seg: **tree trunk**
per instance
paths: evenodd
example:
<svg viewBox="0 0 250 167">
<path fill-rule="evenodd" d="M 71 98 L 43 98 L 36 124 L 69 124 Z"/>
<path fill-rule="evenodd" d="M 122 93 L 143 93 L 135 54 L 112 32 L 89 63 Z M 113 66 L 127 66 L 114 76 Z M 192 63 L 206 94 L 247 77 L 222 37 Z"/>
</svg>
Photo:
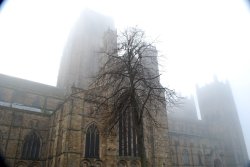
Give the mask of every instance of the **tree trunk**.
<svg viewBox="0 0 250 167">
<path fill-rule="evenodd" d="M 140 124 L 137 126 L 139 127 L 138 130 L 139 128 L 138 133 L 138 141 L 139 153 L 141 161 L 141 167 L 147 167 L 147 160 L 145 147 L 144 138 L 144 133 L 143 124 L 144 126 L 143 121 L 143 119 L 142 119 Z"/>
</svg>

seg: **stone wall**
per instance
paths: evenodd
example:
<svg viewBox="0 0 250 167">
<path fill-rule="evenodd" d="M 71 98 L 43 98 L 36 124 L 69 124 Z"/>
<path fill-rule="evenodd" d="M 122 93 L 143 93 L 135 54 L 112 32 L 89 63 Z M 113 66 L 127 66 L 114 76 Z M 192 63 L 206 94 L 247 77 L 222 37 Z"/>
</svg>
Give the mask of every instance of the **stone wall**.
<svg viewBox="0 0 250 167">
<path fill-rule="evenodd" d="M 16 109 L 5 107 L 0 107 L 0 125 L 1 151 L 7 162 L 11 166 L 18 166 L 18 164 L 28 165 L 32 163 L 37 166 L 42 166 L 46 159 L 46 151 L 48 148 L 47 142 L 48 138 L 48 129 L 49 117 L 43 114 L 27 111 Z M 29 133 L 34 131 L 40 136 L 41 142 L 40 157 L 38 161 L 34 162 L 33 161 L 21 160 L 22 149 L 23 145 L 24 139 Z"/>
<path fill-rule="evenodd" d="M 23 81 L 23 90 L 18 85 L 10 87 L 1 87 L 0 96 L 1 94 L 0 105 L 0 150 L 10 167 L 26 167 L 30 166 L 39 167 L 88 167 L 92 166 L 99 167 L 114 167 L 118 166 L 133 167 L 140 167 L 140 158 L 131 156 L 119 156 L 119 141 L 118 128 L 107 135 L 103 120 L 101 113 L 107 111 L 99 111 L 96 105 L 85 97 L 85 91 L 81 89 L 72 89 L 72 93 L 69 97 L 62 98 L 62 94 L 58 96 L 50 92 L 48 96 L 45 92 L 53 88 L 42 85 L 43 91 L 39 90 L 31 90 L 27 87 L 25 87 L 25 83 L 35 86 L 27 81 Z M 150 122 L 145 119 L 146 123 L 144 128 L 145 134 L 145 143 L 147 159 L 149 166 L 153 167 L 158 166 L 169 166 L 168 135 L 167 117 L 164 105 L 158 114 L 156 118 L 162 123 L 160 127 L 156 128 Z M 96 158 L 90 158 L 85 156 L 87 130 L 94 123 L 98 129 L 99 139 L 99 156 Z M 30 134 L 35 134 L 39 139 L 39 154 L 38 159 L 24 158 L 25 142 Z M 37 96 L 43 100 L 50 99 L 45 105 L 42 101 L 42 107 L 32 105 Z M 15 91 L 21 91 L 22 96 L 15 96 Z M 42 108 L 52 112 L 46 112 Z M 53 109 L 48 107 L 53 105 Z M 60 100 L 57 102 L 52 100 Z"/>
<path fill-rule="evenodd" d="M 238 118 L 237 112 L 232 93 L 228 83 L 224 84 L 215 80 L 215 82 L 205 86 L 202 88 L 197 88 L 197 98 L 201 115 L 201 119 L 200 121 L 196 115 L 192 114 L 197 112 L 194 105 L 189 105 L 195 102 L 191 99 L 184 100 L 188 102 L 168 114 L 170 142 L 170 150 L 172 165 L 177 167 L 194 166 L 203 166 L 207 167 L 214 166 L 240 167 L 245 165 L 248 159 L 243 136 Z M 188 152 L 187 158 L 189 163 L 185 163 L 184 152 Z"/>
</svg>

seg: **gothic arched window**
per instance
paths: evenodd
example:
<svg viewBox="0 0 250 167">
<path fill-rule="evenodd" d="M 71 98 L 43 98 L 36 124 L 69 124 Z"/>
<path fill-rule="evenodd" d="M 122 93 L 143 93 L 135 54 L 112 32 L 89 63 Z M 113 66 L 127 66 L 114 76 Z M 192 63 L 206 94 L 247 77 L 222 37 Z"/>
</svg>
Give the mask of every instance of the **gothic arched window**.
<svg viewBox="0 0 250 167">
<path fill-rule="evenodd" d="M 88 158 L 99 158 L 99 132 L 95 124 L 94 123 L 92 124 L 88 127 L 86 135 L 85 150 L 85 157 Z"/>
<path fill-rule="evenodd" d="M 202 160 L 202 152 L 200 150 L 198 153 L 198 163 L 199 165 L 203 165 Z"/>
<path fill-rule="evenodd" d="M 173 150 L 171 148 L 170 153 L 172 161 L 172 164 L 176 164 L 176 156 Z"/>
<path fill-rule="evenodd" d="M 34 132 L 32 132 L 28 134 L 25 138 L 22 151 L 22 159 L 31 160 L 38 160 L 39 158 L 40 149 L 41 145 L 41 140 L 39 136 Z"/>
<path fill-rule="evenodd" d="M 135 157 L 139 155 L 137 134 L 136 129 L 133 122 L 132 113 L 130 112 L 126 112 L 124 113 L 120 113 L 119 124 L 119 156 L 133 156 Z"/>
<path fill-rule="evenodd" d="M 182 160 L 184 165 L 189 165 L 189 154 L 187 150 L 185 149 L 184 148 L 182 155 Z"/>
</svg>

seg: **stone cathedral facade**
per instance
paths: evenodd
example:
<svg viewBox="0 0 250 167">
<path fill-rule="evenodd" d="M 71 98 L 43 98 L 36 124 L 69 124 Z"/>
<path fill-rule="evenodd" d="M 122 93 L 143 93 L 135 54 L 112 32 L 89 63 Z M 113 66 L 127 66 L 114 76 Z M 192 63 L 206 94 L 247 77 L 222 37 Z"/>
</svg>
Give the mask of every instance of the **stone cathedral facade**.
<svg viewBox="0 0 250 167">
<path fill-rule="evenodd" d="M 50 86 L 8 76 L 0 75 L 0 144 L 1 154 L 5 157 L 8 164 L 12 167 L 140 167 L 140 161 L 137 143 L 137 136 L 132 126 L 127 121 L 119 126 L 118 130 L 108 135 L 106 135 L 103 125 L 99 120 L 99 116 L 95 104 L 94 105 L 85 93 L 92 90 L 88 86 L 91 82 L 91 76 L 97 72 L 102 62 L 102 54 L 99 53 L 100 48 L 116 46 L 116 35 L 114 30 L 112 21 L 108 18 L 91 11 L 85 11 L 68 39 L 62 59 L 58 77 L 57 87 Z M 168 139 L 166 106 L 162 106 L 162 110 L 158 115 L 158 119 L 162 124 L 161 128 L 153 128 L 149 122 L 145 127 L 145 142 L 147 161 L 150 166 L 169 166 L 170 162 L 170 158 L 168 154 Z"/>
<path fill-rule="evenodd" d="M 5 158 L 10 167 L 140 167 L 140 160 L 138 156 L 136 135 L 130 126 L 120 125 L 128 131 L 122 133 L 116 132 L 106 135 L 103 125 L 100 121 L 96 107 L 87 96 L 87 92 L 92 90 L 87 86 L 91 83 L 91 76 L 97 72 L 103 61 L 102 54 L 98 52 L 101 48 L 113 47 L 116 42 L 116 36 L 112 34 L 114 28 L 112 21 L 108 18 L 91 11 L 85 11 L 70 36 L 63 55 L 59 72 L 57 87 L 50 86 L 0 74 L 0 152 Z M 185 105 L 186 113 L 178 110 L 167 115 L 166 106 L 162 106 L 162 110 L 157 117 L 162 126 L 157 128 L 148 123 L 145 127 L 145 145 L 147 159 L 149 167 L 186 166 L 219 167 L 240 166 L 248 159 L 239 121 L 234 119 L 236 127 L 228 126 L 233 116 L 238 113 L 230 108 L 236 107 L 225 105 L 229 108 L 213 108 L 211 112 L 206 103 L 205 98 L 200 107 L 204 109 L 202 117 L 203 121 L 196 119 L 194 105 Z M 213 115 L 219 114 L 223 116 L 223 112 L 229 110 L 230 115 L 220 118 L 226 120 L 228 124 L 224 124 L 219 120 L 211 121 Z M 212 104 L 218 106 L 217 102 Z M 224 142 L 224 138 L 229 139 Z"/>
<path fill-rule="evenodd" d="M 102 125 L 97 119 L 95 106 L 85 97 L 85 92 L 78 88 L 72 88 L 72 92 L 69 96 L 64 96 L 65 90 L 24 80 L 1 75 L 1 90 L 0 117 L 1 153 L 6 159 L 9 165 L 15 167 L 80 167 L 110 167 L 123 166 L 140 167 L 140 161 L 136 154 L 128 154 L 119 156 L 119 138 L 117 133 L 106 136 L 103 131 Z M 146 133 L 147 155 L 149 163 L 162 164 L 168 164 L 167 155 L 168 143 L 167 132 L 163 129 L 152 129 L 149 125 L 144 129 L 151 132 Z M 162 115 L 162 119 L 166 119 L 166 115 Z"/>
<path fill-rule="evenodd" d="M 248 160 L 248 156 L 244 139 L 232 92 L 228 82 L 221 82 L 216 79 L 211 83 L 203 87 L 197 87 L 197 99 L 198 105 L 196 108 L 194 98 L 189 98 L 184 100 L 181 107 L 168 114 L 168 119 L 170 143 L 170 152 L 172 160 L 172 166 L 176 167 L 183 166 L 216 167 L 241 167 L 246 166 Z M 198 119 L 197 114 L 197 107 L 200 111 L 201 119 Z"/>
</svg>

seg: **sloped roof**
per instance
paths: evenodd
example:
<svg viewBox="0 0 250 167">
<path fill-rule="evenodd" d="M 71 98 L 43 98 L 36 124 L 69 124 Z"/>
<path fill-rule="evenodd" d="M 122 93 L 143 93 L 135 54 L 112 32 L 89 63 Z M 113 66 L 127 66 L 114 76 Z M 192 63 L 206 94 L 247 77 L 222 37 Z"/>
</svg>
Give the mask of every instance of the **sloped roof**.
<svg viewBox="0 0 250 167">
<path fill-rule="evenodd" d="M 56 87 L 43 84 L 27 80 L 0 74 L 0 101 L 10 104 L 10 106 L 24 106 L 20 108 L 37 108 L 43 110 L 47 110 L 52 111 L 56 110 L 59 105 L 64 102 L 66 91 L 62 89 Z M 15 105 L 11 105 L 12 104 L 16 104 Z"/>
</svg>

